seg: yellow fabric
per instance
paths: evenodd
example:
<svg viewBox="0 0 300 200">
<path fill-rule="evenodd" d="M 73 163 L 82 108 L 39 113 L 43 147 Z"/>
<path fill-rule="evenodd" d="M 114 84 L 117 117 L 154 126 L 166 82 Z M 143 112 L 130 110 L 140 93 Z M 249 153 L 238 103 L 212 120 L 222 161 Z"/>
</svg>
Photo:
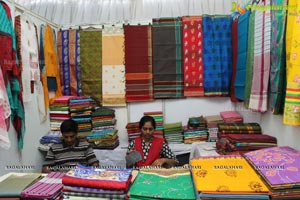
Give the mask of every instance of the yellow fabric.
<svg viewBox="0 0 300 200">
<path fill-rule="evenodd" d="M 58 58 L 56 50 L 55 50 L 53 33 L 52 29 L 48 24 L 45 29 L 44 40 L 44 53 L 45 65 L 46 73 L 43 73 L 42 77 L 42 81 L 44 90 L 45 108 L 48 109 L 49 105 L 49 96 L 48 92 L 47 77 L 56 77 L 57 91 L 56 89 L 55 96 L 50 101 L 52 101 L 56 98 L 60 96 L 62 96 L 61 84 L 61 80 L 60 74 L 58 68 Z"/>
<path fill-rule="evenodd" d="M 287 83 L 287 87 L 284 112 L 283 123 L 289 125 L 300 125 L 300 106 L 299 101 L 300 95 L 296 94 L 300 87 L 300 28 L 300 17 L 296 17 L 300 15 L 300 10 L 292 9 L 298 3 L 297 0 L 289 0 L 288 5 L 289 10 L 288 11 L 287 19 L 286 38 L 286 63 Z"/>
<path fill-rule="evenodd" d="M 102 64 L 105 65 L 123 65 L 124 63 L 124 56 L 125 56 L 123 47 L 124 45 L 124 35 L 105 35 L 105 32 L 103 32 L 102 41 L 102 50 L 103 48 L 102 55 Z"/>
<path fill-rule="evenodd" d="M 197 191 L 200 192 L 213 192 L 234 193 L 238 193 L 242 192 L 249 193 L 267 193 L 268 189 L 262 181 L 257 174 L 243 157 L 202 157 L 204 158 L 195 159 L 191 160 L 192 173 Z"/>
</svg>

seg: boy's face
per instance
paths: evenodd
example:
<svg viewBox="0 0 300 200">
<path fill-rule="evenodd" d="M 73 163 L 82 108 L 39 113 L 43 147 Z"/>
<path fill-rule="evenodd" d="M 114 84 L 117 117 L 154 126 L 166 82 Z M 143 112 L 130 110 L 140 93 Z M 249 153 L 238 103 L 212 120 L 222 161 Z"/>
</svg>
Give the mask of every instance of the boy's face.
<svg viewBox="0 0 300 200">
<path fill-rule="evenodd" d="M 67 146 L 71 147 L 74 146 L 76 140 L 77 134 L 74 132 L 64 132 L 62 135 L 63 139 L 67 145 Z"/>
</svg>

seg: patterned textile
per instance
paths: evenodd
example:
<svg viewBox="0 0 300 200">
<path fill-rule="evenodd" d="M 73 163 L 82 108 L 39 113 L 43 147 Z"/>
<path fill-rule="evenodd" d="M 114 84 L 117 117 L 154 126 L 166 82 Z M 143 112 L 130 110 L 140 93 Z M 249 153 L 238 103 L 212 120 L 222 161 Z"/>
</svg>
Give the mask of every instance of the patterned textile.
<svg viewBox="0 0 300 200">
<path fill-rule="evenodd" d="M 102 98 L 102 31 L 97 31 L 87 30 L 85 31 L 80 31 L 80 48 L 81 74 L 82 92 L 84 96 L 89 96 L 101 104 Z"/>
<path fill-rule="evenodd" d="M 251 90 L 252 86 L 253 72 L 254 51 L 254 31 L 255 15 L 255 11 L 252 11 L 250 14 L 248 22 L 248 46 L 247 51 L 246 70 L 245 84 L 244 97 L 244 107 L 248 109 L 249 105 Z"/>
<path fill-rule="evenodd" d="M 286 55 L 287 63 L 286 61 L 287 83 L 285 102 L 283 121 L 284 124 L 293 125 L 300 125 L 300 69 L 299 65 L 300 65 L 299 61 L 300 49 L 299 45 L 300 23 L 299 17 L 296 17 L 296 15 L 299 15 L 299 11 L 292 9 L 288 10 L 286 37 Z M 297 5 L 298 1 L 291 0 L 288 2 L 288 6 L 291 7 Z"/>
<path fill-rule="evenodd" d="M 182 17 L 182 24 L 183 28 L 182 33 L 183 62 L 184 74 L 184 96 L 188 97 L 189 96 L 204 96 L 204 90 L 203 86 L 204 82 L 203 66 L 202 47 L 202 16 L 189 16 L 187 17 Z"/>
<path fill-rule="evenodd" d="M 259 177 L 254 170 L 243 157 L 235 156 L 221 156 L 217 157 L 205 157 L 194 159 L 190 161 L 192 169 L 192 173 L 197 192 L 210 193 L 216 192 L 225 194 L 228 193 L 232 194 L 237 193 L 244 193 L 251 194 L 255 193 L 259 194 L 268 192 L 268 190 L 264 183 L 261 181 Z"/>
<path fill-rule="evenodd" d="M 64 199 L 73 199 L 72 196 L 76 196 L 81 198 L 79 199 L 91 199 L 88 197 L 97 197 L 96 199 L 98 200 L 99 198 L 112 199 L 122 199 L 122 200 L 126 199 L 127 194 L 101 194 L 93 193 L 77 192 L 64 192 Z"/>
<path fill-rule="evenodd" d="M 240 16 L 238 20 L 238 51 L 237 66 L 236 79 L 234 85 L 235 95 L 237 99 L 243 100 L 244 98 L 245 81 L 246 71 L 247 49 L 248 39 L 248 21 L 250 13 L 249 9 L 248 11 Z"/>
<path fill-rule="evenodd" d="M 158 99 L 161 98 L 179 98 L 183 97 L 183 76 L 181 48 L 182 39 L 181 35 L 181 31 L 182 23 L 180 18 L 162 18 L 160 19 L 153 19 L 153 33 L 152 31 L 153 39 L 153 72 L 154 76 L 153 80 L 154 86 L 154 98 Z"/>
<path fill-rule="evenodd" d="M 275 147 L 273 148 L 268 148 L 247 153 L 244 155 L 251 164 L 258 172 L 266 182 L 272 189 L 277 189 L 300 188 L 300 168 L 299 164 L 300 160 L 300 152 L 290 147 Z"/>
<path fill-rule="evenodd" d="M 70 186 L 64 185 L 63 190 L 65 192 L 77 192 L 90 193 L 107 194 L 122 194 L 125 192 L 122 190 L 107 190 L 96 188 L 82 187 L 74 186 Z"/>
<path fill-rule="evenodd" d="M 62 182 L 65 185 L 85 187 L 98 188 L 102 189 L 117 190 L 123 190 L 127 191 L 128 189 L 131 178 L 131 171 L 133 170 L 127 169 L 102 169 L 90 167 L 86 167 L 80 166 L 70 171 L 63 177 Z"/>
<path fill-rule="evenodd" d="M 37 198 L 50 199 L 56 196 L 60 193 L 63 187 L 62 181 L 62 177 L 65 175 L 63 173 L 53 172 L 51 172 L 45 177 L 31 185 L 24 190 L 22 191 L 21 196 L 23 198 Z"/>
<path fill-rule="evenodd" d="M 102 69 L 103 67 L 102 74 L 102 86 L 103 84 L 102 105 L 105 106 L 126 106 L 125 97 L 125 76 L 124 55 L 124 51 L 123 47 L 124 43 L 124 34 L 122 28 L 114 27 L 107 27 L 103 30 L 102 41 L 102 49 L 105 49 L 102 52 Z"/>
<path fill-rule="evenodd" d="M 249 105 L 249 109 L 259 112 L 266 112 L 267 110 L 268 85 L 269 81 L 270 65 L 270 56 L 271 28 L 271 24 L 270 9 L 265 11 L 256 11 L 255 14 L 254 47 L 254 56 L 253 75 L 251 92 Z M 266 6 L 270 5 L 270 0 L 266 0 L 260 2 L 257 6 Z"/>
<path fill-rule="evenodd" d="M 287 10 L 271 10 L 271 18 L 272 24 L 271 31 L 271 58 L 270 81 L 269 80 L 270 87 L 270 104 L 273 114 L 279 114 L 283 113 L 284 102 L 286 79 L 285 68 L 286 70 L 285 55 L 285 29 Z M 277 6 L 275 5 L 287 6 L 287 0 L 272 0 L 272 5 Z"/>
<path fill-rule="evenodd" d="M 11 114 L 11 110 L 8 97 L 6 91 L 3 74 L 2 75 L 2 70 L 0 67 L 0 147 L 5 149 L 9 149 L 11 145 L 10 140 L 8 134 L 8 130 L 7 126 L 6 121 L 9 117 Z"/>
<path fill-rule="evenodd" d="M 79 31 L 77 30 L 64 30 L 58 32 L 58 51 L 60 68 L 62 76 L 62 80 L 63 92 L 64 95 L 68 95 L 81 96 L 82 91 L 81 91 L 80 68 L 80 57 L 79 55 L 80 51 L 80 47 L 79 43 L 80 39 Z"/>
<path fill-rule="evenodd" d="M 194 186 L 190 174 L 189 170 L 179 169 L 178 170 L 174 169 L 162 169 L 154 170 L 156 169 L 148 170 L 140 170 L 133 184 L 130 189 L 129 194 L 129 199 L 183 199 L 187 200 L 192 199 L 196 199 L 194 191 Z"/>
<path fill-rule="evenodd" d="M 45 29 L 44 38 L 44 48 L 45 68 L 45 72 L 42 72 L 42 81 L 44 89 L 45 105 L 47 109 L 49 106 L 49 96 L 48 91 L 51 84 L 50 80 L 52 79 L 53 83 L 56 85 L 55 94 L 54 98 L 50 99 L 52 100 L 58 97 L 62 96 L 61 85 L 60 74 L 58 68 L 58 59 L 54 43 L 55 41 L 55 35 L 53 34 L 53 30 L 48 24 Z"/>
<path fill-rule="evenodd" d="M 219 123 L 218 125 L 219 133 L 224 134 L 261 134 L 262 132 L 261 126 L 257 123 Z"/>
<path fill-rule="evenodd" d="M 152 30 L 151 26 L 141 25 L 137 26 L 129 25 L 124 25 L 125 45 L 125 51 L 126 85 L 126 102 L 153 101 L 153 84 L 152 61 Z"/>
<path fill-rule="evenodd" d="M 204 15 L 202 19 L 203 25 L 203 49 L 204 71 L 204 88 L 205 96 L 215 96 L 228 95 L 229 93 L 231 76 L 232 72 L 232 59 L 231 24 L 232 24 L 230 16 L 206 16 Z"/>
<path fill-rule="evenodd" d="M 25 132 L 25 116 L 22 95 L 22 91 L 21 78 L 19 72 L 18 65 L 18 61 L 16 49 L 16 40 L 15 33 L 13 28 L 11 15 L 9 6 L 3 1 L 0 1 L 0 37 L 1 45 L 0 56 L 0 65 L 2 69 L 3 77 L 5 81 L 7 95 L 11 109 L 11 120 L 15 129 L 17 134 L 18 144 L 18 148 L 23 149 L 23 140 Z"/>
</svg>

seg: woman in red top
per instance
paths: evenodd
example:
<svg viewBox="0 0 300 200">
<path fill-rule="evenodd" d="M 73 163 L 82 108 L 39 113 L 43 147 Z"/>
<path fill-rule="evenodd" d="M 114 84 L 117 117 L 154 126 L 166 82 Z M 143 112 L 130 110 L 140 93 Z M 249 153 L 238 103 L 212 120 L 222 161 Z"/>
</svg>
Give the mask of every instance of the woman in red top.
<svg viewBox="0 0 300 200">
<path fill-rule="evenodd" d="M 141 156 L 141 160 L 135 163 L 135 166 L 139 167 L 146 166 L 169 167 L 175 166 L 178 162 L 175 156 L 170 149 L 168 145 L 163 138 L 158 138 L 153 136 L 154 131 L 156 127 L 156 123 L 153 117 L 149 116 L 143 116 L 139 123 L 139 127 L 141 131 L 141 136 L 131 141 L 128 147 L 128 154 L 129 154 L 135 151 L 139 152 Z"/>
</svg>

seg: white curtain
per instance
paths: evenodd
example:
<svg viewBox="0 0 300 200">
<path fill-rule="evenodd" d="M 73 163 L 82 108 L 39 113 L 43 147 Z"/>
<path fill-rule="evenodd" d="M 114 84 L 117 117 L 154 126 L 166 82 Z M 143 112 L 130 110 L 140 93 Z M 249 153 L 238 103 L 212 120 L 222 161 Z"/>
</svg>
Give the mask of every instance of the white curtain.
<svg viewBox="0 0 300 200">
<path fill-rule="evenodd" d="M 251 0 L 29 0 L 15 0 L 15 2 L 48 19 L 49 20 L 62 26 L 86 25 L 97 24 L 115 24 L 127 22 L 132 23 L 148 23 L 152 21 L 152 18 L 186 16 L 208 14 L 231 14 L 232 4 L 238 4 L 242 6 Z"/>
</svg>

